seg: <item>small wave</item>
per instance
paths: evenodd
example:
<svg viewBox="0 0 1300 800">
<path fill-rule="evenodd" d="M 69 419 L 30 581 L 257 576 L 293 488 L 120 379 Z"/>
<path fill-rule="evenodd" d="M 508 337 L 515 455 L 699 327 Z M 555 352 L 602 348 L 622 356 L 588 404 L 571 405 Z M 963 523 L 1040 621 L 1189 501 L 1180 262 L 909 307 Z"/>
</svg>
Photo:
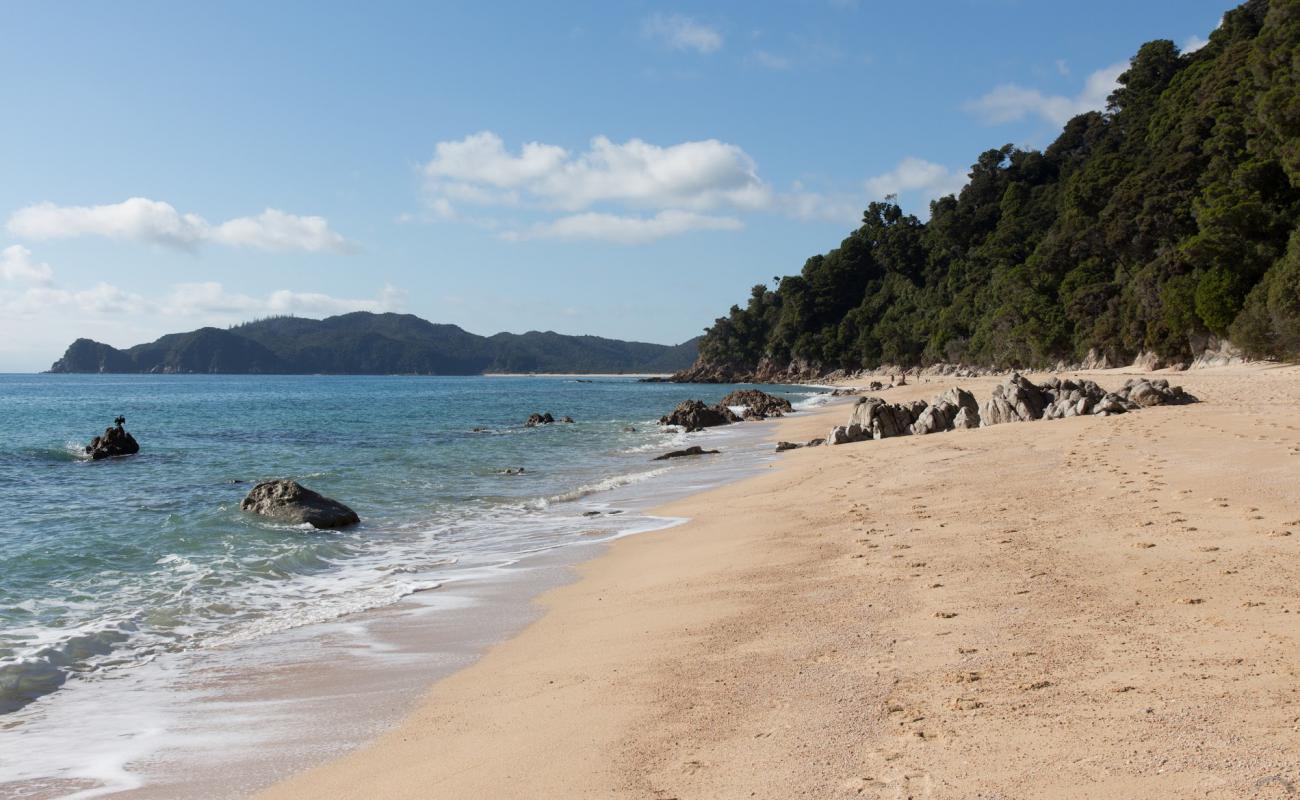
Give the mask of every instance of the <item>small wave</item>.
<svg viewBox="0 0 1300 800">
<path fill-rule="evenodd" d="M 819 407 L 825 405 L 830 402 L 832 398 L 829 393 L 820 392 L 792 403 L 793 408 L 797 410 L 805 410 Z"/>
<path fill-rule="evenodd" d="M 597 493 L 611 490 L 648 480 L 671 471 L 671 467 L 662 467 L 643 472 L 612 476 L 599 481 L 578 486 L 574 489 L 546 498 L 548 503 L 569 502 Z"/>
</svg>

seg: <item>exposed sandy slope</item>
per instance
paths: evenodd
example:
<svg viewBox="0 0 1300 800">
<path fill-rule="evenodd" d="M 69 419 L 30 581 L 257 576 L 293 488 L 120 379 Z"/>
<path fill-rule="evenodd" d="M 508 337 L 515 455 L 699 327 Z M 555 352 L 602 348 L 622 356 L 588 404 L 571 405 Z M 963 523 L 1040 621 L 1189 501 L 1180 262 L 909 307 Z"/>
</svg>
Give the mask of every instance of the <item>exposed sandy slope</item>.
<svg viewBox="0 0 1300 800">
<path fill-rule="evenodd" d="M 666 508 L 695 520 L 675 530 L 626 539 L 580 570 L 584 578 L 543 598 L 550 613 L 474 666 L 438 684 L 399 729 L 361 751 L 272 788 L 268 798 L 925 797 L 943 798 L 1300 797 L 1300 368 L 1238 368 L 1168 376 L 1206 401 L 1109 418 L 1075 418 L 789 452 L 766 474 Z M 781 423 L 779 438 L 807 439 L 848 418 L 845 406 Z M 886 391 L 885 398 L 929 397 L 953 383 L 933 378 L 930 383 Z M 982 399 L 995 380 L 959 380 Z M 1114 389 L 1127 375 L 1103 372 L 1091 376 Z"/>
</svg>

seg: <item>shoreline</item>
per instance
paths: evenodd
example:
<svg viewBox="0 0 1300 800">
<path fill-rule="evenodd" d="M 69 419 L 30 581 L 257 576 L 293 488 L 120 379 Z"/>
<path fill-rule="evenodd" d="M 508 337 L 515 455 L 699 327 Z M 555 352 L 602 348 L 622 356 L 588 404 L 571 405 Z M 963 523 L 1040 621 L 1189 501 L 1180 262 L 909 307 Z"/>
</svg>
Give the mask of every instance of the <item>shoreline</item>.
<svg viewBox="0 0 1300 800">
<path fill-rule="evenodd" d="M 540 617 L 470 666 L 434 684 L 398 727 L 358 750 L 273 786 L 260 797 L 607 796 L 890 796 L 901 791 L 972 797 L 1002 790 L 1015 796 L 1082 797 L 1095 792 L 1139 791 L 1147 796 L 1233 796 L 1259 781 L 1295 781 L 1296 703 L 1287 675 L 1296 668 L 1295 536 L 1290 536 L 1300 444 L 1296 426 L 1269 422 L 1300 384 L 1295 367 L 1210 368 L 1175 378 L 1204 402 L 1107 418 L 1075 418 L 793 451 L 757 476 L 689 496 L 651 512 L 691 518 L 684 526 L 619 540 L 576 568 L 579 580 L 542 594 Z M 772 440 L 814 438 L 845 416 L 842 404 L 778 421 Z M 927 398 L 954 384 L 983 394 L 997 380 L 937 377 L 887 392 L 892 399 Z M 1138 370 L 1087 373 L 1110 388 Z M 1060 766 L 1050 777 L 1031 767 L 1045 758 Z M 1252 465 L 1252 474 L 1221 470 L 1223 464 Z"/>
<path fill-rule="evenodd" d="M 769 441 L 771 426 L 741 425 L 709 430 L 704 440 L 728 455 L 673 464 L 671 471 L 646 481 L 621 481 L 608 475 L 548 512 L 575 520 L 584 530 L 578 539 L 520 551 L 516 560 L 486 570 L 475 568 L 464 576 L 411 594 L 391 603 L 249 641 L 175 655 L 124 673 L 118 680 L 72 683 L 26 717 L 35 724 L 13 741 L 17 782 L 0 785 L 0 796 L 10 789 L 34 796 L 203 797 L 243 797 L 279 779 L 364 744 L 399 720 L 431 683 L 476 660 L 485 649 L 517 632 L 540 613 L 531 600 L 548 589 L 574 580 L 572 567 L 600 552 L 613 540 L 680 524 L 651 510 L 666 500 L 755 473 L 776 456 Z M 68 771 L 59 753 L 68 738 L 87 743 L 78 766 Z M 665 469 L 651 463 L 646 452 L 644 470 L 663 474 Z M 101 717 L 130 720 L 121 726 L 96 722 Z M 584 519 L 614 508 L 616 517 Z M 87 707 L 97 711 L 89 715 L 75 713 Z"/>
</svg>

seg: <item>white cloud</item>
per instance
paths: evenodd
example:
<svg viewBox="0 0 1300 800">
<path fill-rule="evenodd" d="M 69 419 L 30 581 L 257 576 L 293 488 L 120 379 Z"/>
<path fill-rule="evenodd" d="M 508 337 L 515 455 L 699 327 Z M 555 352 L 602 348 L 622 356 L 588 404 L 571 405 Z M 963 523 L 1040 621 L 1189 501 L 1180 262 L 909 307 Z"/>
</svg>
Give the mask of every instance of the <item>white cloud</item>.
<svg viewBox="0 0 1300 800">
<path fill-rule="evenodd" d="M 1062 125 L 1075 115 L 1105 108 L 1107 98 L 1118 86 L 1118 78 L 1128 67 L 1128 62 L 1121 62 L 1093 72 L 1089 75 L 1081 92 L 1077 96 L 1051 95 L 1015 84 L 1003 84 L 977 99 L 964 105 L 966 110 L 977 115 L 987 124 L 997 124 L 1020 121 L 1031 115 L 1035 115 L 1055 125 Z"/>
<path fill-rule="evenodd" d="M 121 203 L 93 206 L 60 206 L 47 202 L 20 209 L 10 217 L 7 227 L 14 234 L 36 240 L 98 236 L 119 240 L 144 242 L 189 249 L 206 242 L 276 251 L 348 251 L 353 245 L 330 228 L 326 219 L 318 216 L 300 216 L 269 208 L 255 217 L 242 217 L 213 225 L 198 215 L 181 213 L 168 203 L 135 196 Z"/>
<path fill-rule="evenodd" d="M 714 216 L 679 210 L 664 210 L 650 217 L 632 216 L 592 212 L 566 216 L 548 222 L 536 224 L 524 230 L 504 233 L 502 237 L 512 241 L 532 239 L 597 240 L 628 244 L 641 244 L 663 238 L 701 230 L 738 230 L 744 227 L 740 220 L 730 217 Z"/>
<path fill-rule="evenodd" d="M 47 319 L 59 312 L 77 312 L 88 315 L 157 314 L 208 319 L 218 316 L 234 321 L 260 314 L 326 315 L 361 310 L 380 312 L 398 310 L 404 305 L 405 292 L 387 285 L 373 298 L 339 298 L 327 294 L 279 289 L 263 297 L 229 292 L 218 282 L 176 283 L 166 295 L 151 299 L 104 282 L 83 290 L 71 290 L 54 285 L 54 270 L 48 264 L 36 262 L 27 248 L 15 245 L 0 251 L 0 312 L 12 316 L 40 316 Z M 22 288 L 8 289 L 6 284 L 24 284 Z"/>
<path fill-rule="evenodd" d="M 147 303 L 139 295 L 127 292 L 115 286 L 102 282 L 87 290 L 74 291 L 48 286 L 32 287 L 20 292 L 5 292 L 0 289 L 0 310 L 11 316 L 47 316 L 54 312 L 78 312 L 84 314 L 107 315 L 139 312 L 147 307 Z"/>
<path fill-rule="evenodd" d="M 665 15 L 656 13 L 645 19 L 642 24 L 642 32 L 644 36 L 658 41 L 675 50 L 692 50 L 704 54 L 715 52 L 722 47 L 723 37 L 716 30 L 697 22 L 693 19 L 679 14 Z"/>
<path fill-rule="evenodd" d="M 53 280 L 53 269 L 47 264 L 37 262 L 33 260 L 31 251 L 19 245 L 11 245 L 0 252 L 0 280 L 26 283 L 47 284 Z"/>
<path fill-rule="evenodd" d="M 866 180 L 865 185 L 870 197 L 881 199 L 888 195 L 900 195 L 914 193 L 925 202 L 960 191 L 968 179 L 963 171 L 949 169 L 941 165 L 918 158 L 909 156 L 901 160 L 894 169 Z"/>
<path fill-rule="evenodd" d="M 661 146 L 634 138 L 620 144 L 602 136 L 594 137 L 586 149 L 575 153 L 558 146 L 533 141 L 512 151 L 495 132 L 485 131 L 461 139 L 436 143 L 434 157 L 423 166 L 427 219 L 458 222 L 498 231 L 501 238 L 514 241 L 543 238 L 641 243 L 697 230 L 731 230 L 744 226 L 736 213 L 753 212 L 777 213 L 801 220 L 826 220 L 853 225 L 859 218 L 865 199 L 857 192 L 841 195 L 812 193 L 796 183 L 790 192 L 779 192 L 760 177 L 754 160 L 741 147 L 712 139 Z M 553 217 L 529 223 L 493 219 L 490 212 L 466 213 L 465 209 L 506 209 L 513 215 Z"/>
<path fill-rule="evenodd" d="M 437 143 L 434 158 L 423 167 L 434 208 L 446 217 L 457 202 L 464 204 L 511 206 L 525 203 L 568 211 L 581 211 L 604 201 L 648 208 L 688 208 L 699 211 L 724 206 L 753 209 L 762 208 L 770 202 L 770 189 L 759 179 L 753 160 L 739 147 L 716 140 L 690 141 L 664 147 L 633 138 L 621 144 L 602 136 L 595 137 L 586 151 L 574 155 L 561 147 L 534 142 L 523 145 L 517 154 L 508 151 L 498 135 L 486 130 L 461 140 Z"/>
<path fill-rule="evenodd" d="M 169 293 L 156 303 L 157 310 L 166 315 L 187 317 L 244 319 L 251 316 L 271 314 L 327 315 L 357 311 L 385 312 L 398 310 L 404 305 L 404 292 L 386 285 L 375 298 L 365 299 L 339 298 L 320 293 L 300 292 L 284 289 L 274 291 L 263 297 L 228 291 L 220 282 L 210 281 L 175 284 Z"/>
<path fill-rule="evenodd" d="M 1067 61 L 1064 59 L 1057 59 L 1054 63 L 1057 72 L 1062 76 L 1068 76 L 1070 72 Z"/>
</svg>

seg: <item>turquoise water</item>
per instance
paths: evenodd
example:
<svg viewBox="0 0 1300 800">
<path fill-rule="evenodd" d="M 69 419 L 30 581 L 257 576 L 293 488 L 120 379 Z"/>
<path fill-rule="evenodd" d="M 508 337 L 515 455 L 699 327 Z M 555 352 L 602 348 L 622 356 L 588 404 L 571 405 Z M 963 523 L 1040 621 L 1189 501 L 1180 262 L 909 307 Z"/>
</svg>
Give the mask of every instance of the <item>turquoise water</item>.
<svg viewBox="0 0 1300 800">
<path fill-rule="evenodd" d="M 0 532 L 0 718 L 30 712 L 75 681 L 100 680 L 173 653 L 202 651 L 392 603 L 464 573 L 579 540 L 591 532 L 594 516 L 611 536 L 638 523 L 601 502 L 608 491 L 700 466 L 651 460 L 652 456 L 683 443 L 683 435 L 653 422 L 687 396 L 714 402 L 735 386 L 686 386 L 607 378 L 586 381 L 546 377 L 105 376 L 0 376 L 0 415 L 8 427 L 0 445 L 0 486 L 7 504 Z M 280 525 L 239 512 L 238 503 L 256 480 L 288 476 L 356 508 L 364 523 L 348 531 L 326 532 Z M 121 413 L 143 449 L 138 456 L 98 462 L 84 461 L 79 448 Z M 572 416 L 577 423 L 528 429 L 521 423 L 534 411 Z M 817 391 L 803 387 L 766 388 L 808 402 Z"/>
</svg>

